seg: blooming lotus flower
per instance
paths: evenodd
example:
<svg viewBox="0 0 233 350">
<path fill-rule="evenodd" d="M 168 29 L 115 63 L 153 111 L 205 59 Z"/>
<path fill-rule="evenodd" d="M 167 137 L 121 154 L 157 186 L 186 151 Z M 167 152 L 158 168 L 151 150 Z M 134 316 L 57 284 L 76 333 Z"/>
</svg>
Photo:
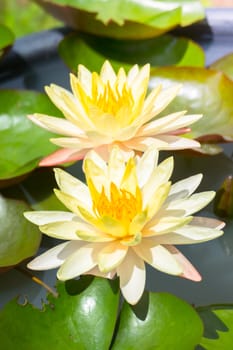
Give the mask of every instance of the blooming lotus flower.
<svg viewBox="0 0 233 350">
<path fill-rule="evenodd" d="M 141 158 L 131 156 L 126 161 L 124 155 L 118 147 L 113 147 L 108 164 L 94 151 L 89 152 L 84 161 L 84 170 L 86 177 L 87 185 L 60 169 L 55 169 L 56 180 L 60 190 L 55 190 L 57 197 L 70 211 L 37 211 L 25 213 L 25 218 L 38 225 L 41 231 L 49 236 L 67 241 L 56 246 L 39 256 L 29 263 L 28 267 L 37 270 L 45 270 L 60 267 L 57 273 L 58 279 L 63 280 L 71 279 L 83 274 L 91 274 L 111 278 L 119 275 L 121 292 L 129 303 L 134 304 L 139 300 L 143 292 L 145 284 L 145 262 L 157 269 L 166 273 L 183 277 L 196 281 L 201 279 L 200 275 L 182 254 L 173 244 L 192 244 L 210 240 L 221 235 L 224 224 L 218 220 L 201 217 L 193 217 L 192 214 L 198 211 L 208 204 L 214 196 L 214 192 L 210 191 L 193 194 L 203 176 L 199 174 L 173 184 L 169 181 L 173 168 L 173 158 L 171 157 L 157 165 L 158 152 L 154 149 L 148 149 Z"/>
<path fill-rule="evenodd" d="M 146 97 L 150 73 L 149 63 L 140 69 L 137 65 L 133 66 L 127 75 L 122 67 L 116 76 L 111 64 L 107 61 L 103 64 L 100 74 L 92 73 L 80 64 L 78 70 L 78 76 L 71 74 L 70 78 L 72 93 L 56 85 L 46 86 L 46 92 L 55 105 L 61 110 L 66 119 L 53 117 L 41 114 L 36 114 L 29 116 L 32 121 L 42 127 L 52 132 L 65 136 L 60 138 L 52 138 L 51 142 L 63 148 L 40 161 L 41 166 L 49 166 L 82 159 L 89 150 L 93 149 L 107 159 L 112 147 L 116 144 L 125 151 L 134 150 L 143 152 L 151 145 L 160 150 L 174 150 L 199 147 L 201 145 L 196 141 L 180 136 L 191 130 L 187 127 L 199 119 L 202 115 L 185 115 L 185 111 L 178 112 L 162 117 L 157 117 L 175 97 L 180 89 L 177 85 L 162 91 L 160 84 Z"/>
</svg>

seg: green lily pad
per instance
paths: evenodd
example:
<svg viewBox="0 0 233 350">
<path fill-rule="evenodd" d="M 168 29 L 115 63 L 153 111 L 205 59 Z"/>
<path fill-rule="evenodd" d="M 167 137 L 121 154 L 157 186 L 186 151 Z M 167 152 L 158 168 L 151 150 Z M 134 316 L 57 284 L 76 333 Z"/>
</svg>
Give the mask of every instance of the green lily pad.
<svg viewBox="0 0 233 350">
<path fill-rule="evenodd" d="M 113 0 L 91 0 L 87 1 L 79 0 L 36 0 L 36 2 L 49 12 L 72 27 L 82 31 L 98 35 L 119 38 L 129 38 L 136 39 L 152 37 L 160 35 L 179 25 L 186 26 L 204 18 L 204 10 L 199 0 L 179 0 L 161 1 Z"/>
<path fill-rule="evenodd" d="M 123 41 L 115 39 L 100 38 L 88 35 L 73 33 L 63 39 L 59 46 L 59 53 L 71 70 L 76 71 L 78 64 L 83 64 L 89 69 L 99 71 L 103 63 L 106 59 L 110 60 L 114 68 L 117 70 L 122 66 L 128 71 L 133 64 L 138 64 L 142 65 L 149 63 L 153 66 L 175 65 L 180 66 L 204 66 L 205 57 L 202 48 L 192 41 L 184 38 L 176 38 L 170 35 L 164 35 L 158 38 L 134 41 L 128 40 Z"/>
<path fill-rule="evenodd" d="M 144 293 L 142 300 L 135 306 L 131 306 L 126 303 L 124 303 L 120 318 L 119 327 L 112 350 L 142 350 L 149 350 L 153 349 L 166 350 L 170 349 L 174 350 L 187 349 L 193 349 L 199 343 L 203 330 L 203 326 L 201 321 L 196 312 L 192 307 L 182 300 L 168 293 Z"/>
<path fill-rule="evenodd" d="M 233 82 L 222 73 L 214 70 L 196 67 L 189 68 L 185 67 L 163 67 L 151 70 L 150 89 L 161 83 L 166 88 L 174 84 L 182 84 L 182 88 L 179 94 L 175 99 L 162 113 L 162 115 L 182 110 L 187 110 L 189 114 L 203 114 L 203 117 L 199 121 L 192 125 L 192 130 L 188 135 L 199 140 L 203 143 L 215 143 L 229 141 L 233 141 Z M 208 147 L 205 152 L 208 153 Z"/>
<path fill-rule="evenodd" d="M 3 25 L 0 24 L 0 58 L 2 58 L 7 52 L 13 44 L 15 39 L 14 35 L 11 30 L 7 27 Z"/>
<path fill-rule="evenodd" d="M 7 181 L 3 182 L 3 180 L 15 178 L 27 173 L 28 173 L 37 167 L 39 160 L 43 157 L 53 152 L 57 148 L 48 140 L 54 135 L 48 132 L 32 123 L 27 117 L 28 114 L 32 114 L 36 112 L 52 115 L 61 116 L 61 114 L 57 109 L 50 101 L 46 95 L 30 91 L 0 90 L 0 146 L 1 151 L 0 162 L 0 183 L 7 184 Z"/>
<path fill-rule="evenodd" d="M 201 340 L 203 329 L 202 322 L 195 310 L 188 304 L 175 296 L 165 293 L 145 293 L 142 300 L 135 307 L 124 303 L 121 311 L 118 312 L 119 302 L 119 287 L 118 280 L 110 281 L 106 279 L 90 276 L 83 276 L 78 280 L 72 280 L 65 283 L 58 283 L 59 298 L 54 298 L 51 294 L 48 298 L 48 305 L 44 304 L 41 311 L 28 304 L 20 305 L 14 300 L 7 304 L 0 313 L 0 331 L 1 345 L 8 350 L 14 350 L 17 342 L 17 350 L 40 350 L 52 348 L 59 350 L 90 350 L 134 350 L 141 349 L 145 350 L 154 349 L 168 350 L 193 349 Z M 119 321 L 117 321 L 117 315 L 120 312 Z"/>
<path fill-rule="evenodd" d="M 204 335 L 200 343 L 201 347 L 200 349 L 211 350 L 227 350 L 232 348 L 233 340 L 233 305 L 215 305 L 217 306 L 203 307 L 199 308 L 198 312 L 204 324 Z"/>
<path fill-rule="evenodd" d="M 34 255 L 38 248 L 41 240 L 41 234 L 37 227 L 28 222 L 23 216 L 23 212 L 30 210 L 30 208 L 25 202 L 11 199 L 7 199 L 0 195 L 0 223 L 1 221 L 0 230 L 0 267 L 10 266 L 15 265 L 27 258 Z"/>
<path fill-rule="evenodd" d="M 99 278 L 94 279 L 90 276 L 84 276 L 78 281 L 70 281 L 65 284 L 62 283 L 58 284 L 58 290 L 59 296 L 57 299 L 49 295 L 49 305 L 44 305 L 42 310 L 36 309 L 29 304 L 23 305 L 18 305 L 15 300 L 7 304 L 0 314 L 0 328 L 1 346 L 5 349 L 10 350 L 14 350 L 16 345 L 18 350 L 41 350 L 53 348 L 57 350 L 105 350 L 109 349 L 110 344 L 116 320 L 119 297 L 119 293 L 117 281 L 111 282 L 107 280 Z"/>
<path fill-rule="evenodd" d="M 210 67 L 217 70 L 221 71 L 226 74 L 229 78 L 233 80 L 233 53 L 231 53 L 221 58 L 212 64 L 211 65 Z"/>
</svg>

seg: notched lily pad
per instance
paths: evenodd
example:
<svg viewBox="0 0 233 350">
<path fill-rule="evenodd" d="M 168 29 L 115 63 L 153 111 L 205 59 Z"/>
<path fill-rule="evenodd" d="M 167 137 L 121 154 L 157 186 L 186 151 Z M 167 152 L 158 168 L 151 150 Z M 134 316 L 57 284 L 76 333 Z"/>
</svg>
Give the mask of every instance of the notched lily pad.
<svg viewBox="0 0 233 350">
<path fill-rule="evenodd" d="M 94 279 L 90 276 L 85 276 L 77 281 L 70 281 L 66 284 L 62 283 L 58 284 L 58 290 L 59 296 L 57 299 L 51 296 L 48 297 L 49 305 L 44 305 L 43 310 L 36 309 L 30 304 L 23 305 L 18 305 L 15 300 L 7 304 L 0 313 L 0 330 L 1 346 L 5 349 L 10 350 L 14 350 L 17 343 L 17 350 L 41 350 L 53 348 L 57 350 L 108 350 L 109 348 L 116 320 L 119 297 L 119 291 L 117 285 L 117 281 L 111 282 L 105 279 L 97 278 Z"/>
<path fill-rule="evenodd" d="M 7 199 L 0 195 L 0 223 L 1 221 L 0 230 L 0 267 L 6 267 L 18 264 L 23 260 L 35 254 L 39 246 L 41 238 L 41 233 L 37 227 L 26 220 L 23 215 L 24 212 L 30 210 L 30 208 L 25 202 L 17 200 L 11 199 Z"/>
<path fill-rule="evenodd" d="M 202 339 L 200 343 L 201 349 L 206 350 L 226 350 L 232 348 L 233 340 L 233 305 L 216 305 L 212 306 L 206 307 L 201 307 L 197 310 L 204 324 L 204 334 Z"/>
<path fill-rule="evenodd" d="M 105 60 L 109 59 L 116 70 L 123 66 L 128 71 L 133 64 L 143 65 L 149 63 L 153 66 L 165 66 L 169 65 L 184 66 L 204 66 L 205 57 L 202 48 L 192 41 L 184 38 L 176 38 L 170 35 L 164 35 L 158 38 L 134 41 L 135 40 L 127 40 L 123 41 L 115 39 L 102 38 L 78 33 L 72 33 L 63 39 L 59 46 L 59 52 L 61 56 L 70 69 L 76 72 L 78 64 L 82 64 L 92 71 L 99 71 Z"/>
<path fill-rule="evenodd" d="M 47 11 L 51 13 L 56 17 L 73 27 L 79 30 L 93 34 L 124 39 L 129 38 L 136 39 L 152 37 L 160 35 L 179 25 L 186 26 L 204 18 L 204 9 L 199 0 L 182 0 L 161 1 L 113 0 L 91 0 L 87 1 L 79 0 L 34 0 Z"/>
<path fill-rule="evenodd" d="M 13 44 L 15 39 L 13 32 L 7 27 L 1 24 L 0 25 L 0 59 L 6 54 Z"/>
<path fill-rule="evenodd" d="M 131 306 L 124 302 L 122 310 L 118 312 L 119 302 L 119 286 L 118 279 L 111 281 L 101 278 L 90 276 L 83 276 L 78 280 L 72 280 L 58 284 L 59 297 L 57 299 L 50 295 L 48 299 L 48 305 L 44 305 L 41 311 L 28 304 L 21 306 L 14 300 L 7 304 L 0 313 L 0 332 L 1 344 L 5 349 L 14 350 L 17 342 L 17 350 L 42 350 L 54 347 L 58 350 L 111 350 L 139 350 L 149 350 L 153 349 L 168 350 L 192 349 L 200 342 L 203 330 L 202 322 L 195 310 L 190 305 L 178 298 L 167 293 L 145 293 L 139 304 Z M 117 319 L 117 313 L 121 315 L 118 323 Z"/>
<path fill-rule="evenodd" d="M 203 116 L 199 121 L 192 125 L 192 130 L 187 136 L 197 139 L 204 144 L 208 144 L 222 142 L 233 142 L 233 82 L 222 73 L 214 70 L 204 68 L 170 67 L 163 68 L 152 69 L 151 74 L 150 89 L 161 83 L 166 88 L 174 84 L 182 84 L 182 88 L 179 94 L 175 99 L 162 113 L 162 115 L 182 110 L 187 110 L 189 114 L 203 114 Z M 208 153 L 208 146 L 205 151 Z"/>
<path fill-rule="evenodd" d="M 43 94 L 30 91 L 0 90 L 0 147 L 1 151 L 0 162 L 0 186 L 2 180 L 2 184 L 7 185 L 6 179 L 11 179 L 17 177 L 21 180 L 20 176 L 29 172 L 36 168 L 40 159 L 53 152 L 56 148 L 49 140 L 54 134 L 48 132 L 32 123 L 27 117 L 28 114 L 32 114 L 36 112 L 41 113 L 58 116 L 62 115 L 51 102 L 47 96 Z"/>
</svg>

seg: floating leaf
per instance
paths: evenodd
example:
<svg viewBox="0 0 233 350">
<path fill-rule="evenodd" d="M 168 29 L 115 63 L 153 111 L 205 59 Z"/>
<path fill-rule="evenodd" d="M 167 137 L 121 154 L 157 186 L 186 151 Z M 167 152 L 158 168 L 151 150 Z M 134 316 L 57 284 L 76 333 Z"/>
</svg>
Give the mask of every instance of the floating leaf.
<svg viewBox="0 0 233 350">
<path fill-rule="evenodd" d="M 0 147 L 1 151 L 0 164 L 0 183 L 1 185 L 1 180 L 14 178 L 27 173 L 36 168 L 39 160 L 45 156 L 53 152 L 56 148 L 49 140 L 49 138 L 54 135 L 50 133 L 32 123 L 26 116 L 35 112 L 59 116 L 62 115 L 50 101 L 46 95 L 29 91 L 1 90 L 0 93 Z M 7 184 L 5 181 L 3 185 Z"/>
<path fill-rule="evenodd" d="M 142 300 L 136 306 L 131 306 L 124 302 L 120 316 L 120 321 L 116 323 L 119 299 L 119 287 L 117 279 L 113 281 L 91 276 L 83 276 L 79 279 L 57 284 L 59 296 L 57 299 L 50 295 L 48 305 L 44 305 L 42 310 L 36 309 L 29 304 L 19 305 L 14 300 L 7 304 L 0 313 L 0 331 L 1 345 L 8 350 L 14 350 L 17 341 L 17 350 L 42 350 L 54 347 L 58 350 L 90 350 L 122 350 L 141 349 L 145 350 L 154 349 L 167 350 L 194 349 L 194 346 L 200 342 L 203 329 L 202 323 L 196 312 L 190 305 L 178 298 L 167 293 L 145 293 Z"/>
<path fill-rule="evenodd" d="M 201 307 L 197 310 L 204 323 L 205 330 L 204 335 L 200 343 L 201 349 L 210 350 L 228 350 L 232 349 L 233 339 L 233 305 L 218 305 L 214 306 L 206 307 Z"/>
<path fill-rule="evenodd" d="M 226 74 L 229 78 L 233 80 L 233 53 L 231 53 L 221 58 L 212 64 L 211 65 L 210 67 L 214 69 L 218 70 Z"/>
<path fill-rule="evenodd" d="M 58 284 L 58 290 L 59 296 L 57 299 L 49 295 L 49 305 L 44 305 L 42 310 L 35 309 L 31 304 L 19 305 L 14 300 L 6 305 L 0 314 L 0 328 L 1 348 L 9 350 L 14 350 L 17 343 L 17 350 L 41 350 L 53 348 L 57 350 L 108 350 L 109 348 L 116 321 L 119 297 L 118 281 L 111 282 L 106 279 L 85 276 L 77 281 L 73 280 L 65 284 L 62 283 Z"/>
<path fill-rule="evenodd" d="M 14 39 L 14 35 L 9 28 L 3 25 L 0 25 L 0 58 L 9 50 L 13 43 L 15 38 Z"/>
<path fill-rule="evenodd" d="M 203 327 L 200 319 L 194 309 L 184 301 L 168 293 L 144 293 L 143 298 L 136 306 L 131 306 L 126 303 L 124 303 L 120 318 L 119 328 L 112 350 L 149 350 L 153 349 L 166 350 L 170 349 L 174 350 L 189 349 L 193 349 L 199 342 L 202 335 Z"/>
<path fill-rule="evenodd" d="M 217 191 L 216 196 L 214 200 L 214 210 L 215 214 L 221 217 L 228 218 L 233 218 L 233 176 L 228 176 L 224 181 L 219 190 Z"/>
<path fill-rule="evenodd" d="M 34 255 L 37 250 L 40 243 L 41 238 L 41 234 L 37 227 L 26 220 L 23 215 L 24 212 L 30 210 L 30 208 L 25 202 L 11 199 L 7 199 L 1 196 L 0 197 L 0 223 L 1 221 L 0 230 L 0 267 L 2 267 L 14 265 L 31 256 Z"/>
<path fill-rule="evenodd" d="M 128 40 L 123 41 L 115 39 L 100 38 L 88 35 L 73 33 L 64 38 L 59 47 L 59 53 L 69 67 L 76 72 L 78 64 L 83 64 L 91 70 L 99 71 L 106 58 L 110 60 L 114 68 L 117 70 L 122 66 L 128 71 L 133 64 L 138 64 L 143 65 L 149 62 L 153 66 L 175 65 L 180 66 L 203 66 L 205 58 L 203 50 L 198 45 L 192 41 L 184 38 L 176 38 L 170 35 L 164 35 L 158 38 L 134 41 Z"/>
<path fill-rule="evenodd" d="M 166 88 L 174 84 L 182 84 L 182 88 L 179 94 L 171 104 L 163 111 L 162 115 L 182 110 L 188 110 L 188 114 L 203 114 L 203 117 L 199 121 L 192 125 L 192 132 L 188 135 L 193 138 L 197 138 L 201 143 L 209 143 L 229 141 L 233 141 L 233 82 L 220 72 L 214 70 L 202 68 L 172 67 L 160 68 L 156 69 L 152 69 L 151 75 L 150 86 L 152 88 L 161 82 Z"/>
<path fill-rule="evenodd" d="M 204 18 L 204 10 L 199 0 L 179 0 L 161 1 L 115 0 L 91 0 L 87 1 L 79 0 L 34 0 L 39 4 L 56 17 L 62 20 L 69 25 L 79 30 L 98 35 L 121 38 L 130 38 L 137 39 L 157 36 L 173 28 L 178 25 L 185 26 Z"/>
</svg>

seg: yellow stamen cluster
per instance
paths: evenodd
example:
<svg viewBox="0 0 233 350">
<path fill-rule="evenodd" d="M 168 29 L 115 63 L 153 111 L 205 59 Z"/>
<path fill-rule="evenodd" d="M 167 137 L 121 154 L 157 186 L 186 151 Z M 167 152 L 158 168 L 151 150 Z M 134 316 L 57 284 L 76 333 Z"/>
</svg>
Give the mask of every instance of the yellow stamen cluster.
<svg viewBox="0 0 233 350">
<path fill-rule="evenodd" d="M 108 81 L 104 84 L 96 73 L 93 73 L 92 78 L 92 96 L 91 103 L 96 106 L 100 108 L 104 112 L 116 116 L 118 112 L 123 106 L 126 108 L 132 109 L 134 106 L 134 100 L 131 91 L 125 82 L 121 88 L 117 81 L 112 88 L 111 83 Z M 99 86 L 102 86 L 102 91 L 99 91 Z"/>
<path fill-rule="evenodd" d="M 129 192 L 124 189 L 118 189 L 114 183 L 111 183 L 110 190 L 110 194 L 109 199 L 106 194 L 104 188 L 102 190 L 95 204 L 95 210 L 100 217 L 107 216 L 112 217 L 112 218 L 122 222 L 127 225 L 128 225 L 137 214 L 141 212 L 142 208 L 142 202 L 141 193 L 138 189 L 136 195 Z"/>
</svg>

